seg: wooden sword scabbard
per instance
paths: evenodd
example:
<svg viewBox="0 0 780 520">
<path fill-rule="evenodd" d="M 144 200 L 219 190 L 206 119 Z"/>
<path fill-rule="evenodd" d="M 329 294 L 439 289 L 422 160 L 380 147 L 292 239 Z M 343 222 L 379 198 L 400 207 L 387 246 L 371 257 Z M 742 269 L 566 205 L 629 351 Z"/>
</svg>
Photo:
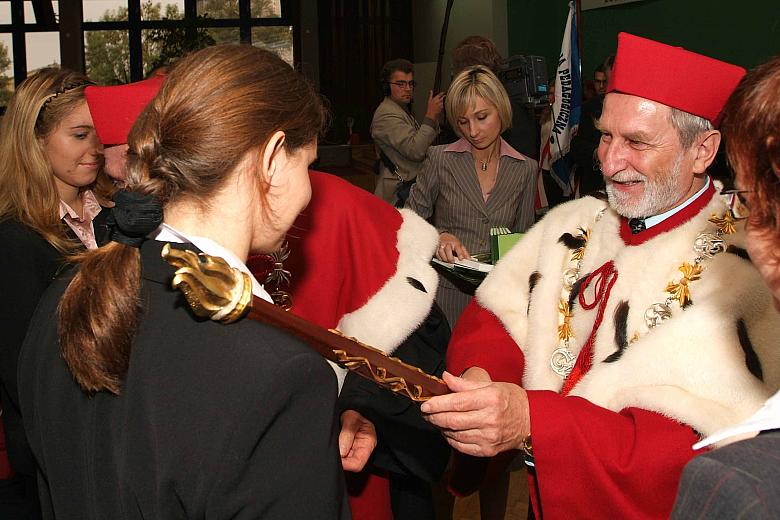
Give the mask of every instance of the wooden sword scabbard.
<svg viewBox="0 0 780 520">
<path fill-rule="evenodd" d="M 171 285 L 183 293 L 194 313 L 224 323 L 230 323 L 244 317 L 276 327 L 302 340 L 327 359 L 395 393 L 419 402 L 425 401 L 431 397 L 449 393 L 449 389 L 442 380 L 396 358 L 388 356 L 380 350 L 343 335 L 339 331 L 326 329 L 286 311 L 275 305 L 252 295 L 250 276 L 231 267 L 220 258 L 173 248 L 167 244 L 162 250 L 162 257 L 177 269 Z"/>
</svg>

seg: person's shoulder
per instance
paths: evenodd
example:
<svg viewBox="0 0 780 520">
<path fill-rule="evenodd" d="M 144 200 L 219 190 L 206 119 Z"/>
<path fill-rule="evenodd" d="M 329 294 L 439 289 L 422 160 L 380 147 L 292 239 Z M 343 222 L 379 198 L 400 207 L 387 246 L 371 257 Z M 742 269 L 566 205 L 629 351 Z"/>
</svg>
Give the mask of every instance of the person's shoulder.
<svg viewBox="0 0 780 520">
<path fill-rule="evenodd" d="M 57 250 L 36 231 L 30 227 L 14 219 L 7 219 L 0 222 L 0 243 L 3 249 L 2 257 L 5 261 L 14 262 L 25 262 L 45 260 L 46 261 L 59 259 L 61 255 Z"/>
<path fill-rule="evenodd" d="M 30 227 L 13 218 L 7 218 L 0 221 L 0 240 L 4 241 L 8 240 L 16 242 L 19 241 L 29 242 L 30 243 L 44 241 L 43 237 Z"/>
<path fill-rule="evenodd" d="M 399 113 L 403 113 L 403 110 L 398 104 L 386 96 L 380 103 L 375 111 L 374 116 L 375 117 L 386 115 Z"/>
</svg>

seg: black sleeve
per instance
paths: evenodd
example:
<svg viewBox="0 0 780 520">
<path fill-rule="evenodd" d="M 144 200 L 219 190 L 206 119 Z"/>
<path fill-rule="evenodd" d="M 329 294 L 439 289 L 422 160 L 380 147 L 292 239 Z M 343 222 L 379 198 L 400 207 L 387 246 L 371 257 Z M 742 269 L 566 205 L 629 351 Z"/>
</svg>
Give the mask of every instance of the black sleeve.
<svg viewBox="0 0 780 520">
<path fill-rule="evenodd" d="M 396 395 L 353 373 L 348 373 L 339 400 L 340 410 L 355 409 L 374 423 L 377 432 L 378 442 L 369 464 L 374 468 L 405 476 L 411 476 L 430 482 L 435 482 L 440 478 L 449 460 L 450 448 L 438 430 L 422 419 L 418 404 L 404 397 Z M 434 375 L 441 376 L 444 370 L 446 349 L 450 335 L 450 328 L 444 315 L 435 303 L 423 324 L 391 355 Z"/>
<path fill-rule="evenodd" d="M 25 436 L 18 402 L 17 369 L 19 353 L 30 321 L 41 297 L 61 264 L 61 259 L 56 250 L 30 229 L 11 221 L 0 223 L 0 243 L 4 244 L 0 258 L 0 330 L 0 392 L 2 396 L 3 417 L 8 453 L 11 464 L 16 472 L 29 476 L 35 476 L 35 464 Z"/>
</svg>

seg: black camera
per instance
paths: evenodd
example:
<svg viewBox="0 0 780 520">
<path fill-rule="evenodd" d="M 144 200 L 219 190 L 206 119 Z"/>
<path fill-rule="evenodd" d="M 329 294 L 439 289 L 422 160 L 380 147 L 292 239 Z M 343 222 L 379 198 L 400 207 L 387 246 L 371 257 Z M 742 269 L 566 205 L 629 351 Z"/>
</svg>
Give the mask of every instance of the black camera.
<svg viewBox="0 0 780 520">
<path fill-rule="evenodd" d="M 542 106 L 548 103 L 548 93 L 546 59 L 541 56 L 532 56 L 516 55 L 507 59 L 505 69 L 498 75 L 507 91 L 510 101 L 533 106 Z"/>
</svg>

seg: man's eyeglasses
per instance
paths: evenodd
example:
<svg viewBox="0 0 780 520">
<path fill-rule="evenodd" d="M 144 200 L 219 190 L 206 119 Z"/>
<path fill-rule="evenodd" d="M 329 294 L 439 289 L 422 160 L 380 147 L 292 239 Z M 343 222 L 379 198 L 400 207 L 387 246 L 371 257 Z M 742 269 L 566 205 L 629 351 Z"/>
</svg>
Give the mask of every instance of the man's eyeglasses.
<svg viewBox="0 0 780 520">
<path fill-rule="evenodd" d="M 395 85 L 400 88 L 403 89 L 412 89 L 416 86 L 416 82 L 414 80 L 410 81 L 406 81 L 400 80 L 402 81 L 390 82 L 389 81 L 390 84 Z"/>
</svg>

